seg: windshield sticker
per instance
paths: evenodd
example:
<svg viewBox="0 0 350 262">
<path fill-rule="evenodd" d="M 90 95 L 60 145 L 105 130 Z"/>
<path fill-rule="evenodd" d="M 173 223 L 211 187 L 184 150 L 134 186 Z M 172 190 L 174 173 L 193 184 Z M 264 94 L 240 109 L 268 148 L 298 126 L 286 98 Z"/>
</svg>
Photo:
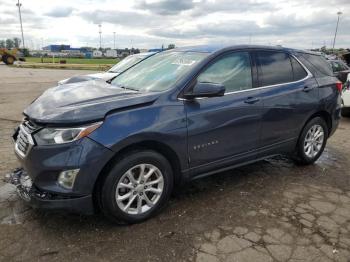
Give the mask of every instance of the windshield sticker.
<svg viewBox="0 0 350 262">
<path fill-rule="evenodd" d="M 186 66 L 190 66 L 194 64 L 195 63 L 197 62 L 194 60 L 182 59 L 178 59 L 176 60 L 171 64 L 175 65 Z"/>
</svg>

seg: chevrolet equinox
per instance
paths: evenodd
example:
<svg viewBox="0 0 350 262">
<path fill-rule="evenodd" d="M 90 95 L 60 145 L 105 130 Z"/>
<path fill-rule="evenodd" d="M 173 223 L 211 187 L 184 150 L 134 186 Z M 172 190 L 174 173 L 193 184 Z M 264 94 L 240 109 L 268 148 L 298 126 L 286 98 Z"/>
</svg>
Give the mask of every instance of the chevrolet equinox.
<svg viewBox="0 0 350 262">
<path fill-rule="evenodd" d="M 137 223 L 155 215 L 167 202 L 174 187 L 186 181 L 247 164 L 279 154 L 289 155 L 302 164 L 312 164 L 321 156 L 328 138 L 335 132 L 340 119 L 342 86 L 333 75 L 331 67 L 323 57 L 312 52 L 276 47 L 254 46 L 241 45 L 228 47 L 202 46 L 175 49 L 156 54 L 119 75 L 110 83 L 94 80 L 50 88 L 28 106 L 24 111 L 24 120 L 14 133 L 15 151 L 23 169 L 12 174 L 12 180 L 16 181 L 20 195 L 33 206 L 48 209 L 59 209 L 90 214 L 97 210 L 102 211 L 105 216 L 118 223 Z"/>
</svg>

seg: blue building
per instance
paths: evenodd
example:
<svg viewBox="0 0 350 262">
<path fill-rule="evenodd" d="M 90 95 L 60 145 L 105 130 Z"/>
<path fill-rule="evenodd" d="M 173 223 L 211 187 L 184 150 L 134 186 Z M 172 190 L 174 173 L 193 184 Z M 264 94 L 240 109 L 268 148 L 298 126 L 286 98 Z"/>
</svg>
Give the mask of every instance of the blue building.
<svg viewBox="0 0 350 262">
<path fill-rule="evenodd" d="M 43 47 L 43 51 L 44 50 L 52 52 L 61 52 L 63 50 L 69 50 L 71 49 L 70 45 L 50 45 Z"/>
</svg>

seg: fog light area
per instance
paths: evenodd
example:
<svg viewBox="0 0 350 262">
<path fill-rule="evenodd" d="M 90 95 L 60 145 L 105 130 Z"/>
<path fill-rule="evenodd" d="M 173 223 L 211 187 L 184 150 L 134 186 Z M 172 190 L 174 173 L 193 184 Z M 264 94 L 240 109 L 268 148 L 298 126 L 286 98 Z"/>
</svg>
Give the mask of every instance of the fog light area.
<svg viewBox="0 0 350 262">
<path fill-rule="evenodd" d="M 59 174 L 58 178 L 58 182 L 60 186 L 67 189 L 71 189 L 73 188 L 76 176 L 78 174 L 79 170 L 80 169 L 72 169 L 74 170 L 69 170 L 63 171 Z"/>
</svg>

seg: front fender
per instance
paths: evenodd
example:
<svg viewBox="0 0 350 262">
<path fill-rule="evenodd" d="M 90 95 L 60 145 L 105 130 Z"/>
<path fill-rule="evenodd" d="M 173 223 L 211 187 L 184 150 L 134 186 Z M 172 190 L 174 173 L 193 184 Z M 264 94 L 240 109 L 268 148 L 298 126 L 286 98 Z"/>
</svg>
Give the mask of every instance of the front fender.
<svg viewBox="0 0 350 262">
<path fill-rule="evenodd" d="M 186 116 L 183 104 L 180 100 L 175 102 L 158 105 L 151 105 L 146 107 L 133 109 L 121 112 L 117 112 L 107 116 L 102 126 L 90 135 L 90 138 L 117 153 L 129 146 L 140 143 L 153 141 L 165 145 L 174 151 L 178 157 L 182 169 L 186 168 L 187 158 L 187 133 Z"/>
</svg>

